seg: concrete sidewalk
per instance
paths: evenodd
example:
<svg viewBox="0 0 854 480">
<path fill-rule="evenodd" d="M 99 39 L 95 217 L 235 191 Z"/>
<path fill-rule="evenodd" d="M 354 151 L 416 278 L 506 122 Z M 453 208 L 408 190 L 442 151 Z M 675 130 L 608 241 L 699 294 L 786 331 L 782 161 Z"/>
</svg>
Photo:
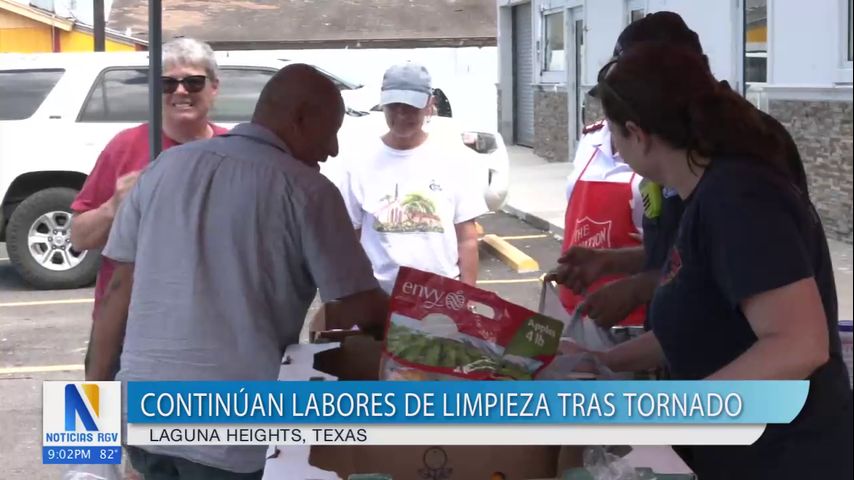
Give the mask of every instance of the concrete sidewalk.
<svg viewBox="0 0 854 480">
<path fill-rule="evenodd" d="M 549 231 L 558 236 L 563 236 L 563 223 L 566 204 L 566 178 L 572 169 L 572 163 L 551 163 L 533 153 L 532 149 L 516 146 L 508 146 L 510 162 L 510 186 L 506 211 L 538 227 Z M 852 245 L 836 240 L 828 240 L 834 267 L 839 306 L 839 319 L 854 319 L 854 269 L 852 265 Z M 551 266 L 542 265 L 543 270 Z"/>
</svg>

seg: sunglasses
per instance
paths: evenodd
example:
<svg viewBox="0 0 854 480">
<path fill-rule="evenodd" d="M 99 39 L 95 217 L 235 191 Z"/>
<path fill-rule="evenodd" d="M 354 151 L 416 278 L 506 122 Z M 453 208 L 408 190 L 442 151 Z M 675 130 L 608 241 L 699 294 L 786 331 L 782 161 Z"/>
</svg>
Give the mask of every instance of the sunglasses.
<svg viewBox="0 0 854 480">
<path fill-rule="evenodd" d="M 607 75 L 613 67 L 617 64 L 619 60 L 618 58 L 614 58 L 603 66 L 600 70 L 597 76 L 597 85 L 594 87 L 597 92 L 597 97 L 601 98 L 603 92 L 605 93 L 622 106 L 625 111 L 631 118 L 636 119 L 640 118 L 636 114 L 630 103 L 623 99 L 623 97 L 607 82 Z"/>
<path fill-rule="evenodd" d="M 188 93 L 197 93 L 204 89 L 207 79 L 205 75 L 192 75 L 179 79 L 166 76 L 162 77 L 162 85 L 163 93 L 170 94 L 176 92 L 179 84 L 183 86 Z"/>
</svg>

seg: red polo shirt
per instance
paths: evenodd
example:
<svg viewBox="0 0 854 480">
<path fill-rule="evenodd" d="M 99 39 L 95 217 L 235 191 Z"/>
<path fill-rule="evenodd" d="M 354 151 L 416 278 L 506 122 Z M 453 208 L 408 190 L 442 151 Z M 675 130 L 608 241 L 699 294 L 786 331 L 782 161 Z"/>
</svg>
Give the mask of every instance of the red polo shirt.
<svg viewBox="0 0 854 480">
<path fill-rule="evenodd" d="M 72 211 L 81 213 L 95 209 L 107 202 L 113 196 L 118 178 L 132 172 L 144 169 L 150 161 L 149 142 L 149 127 L 147 123 L 120 132 L 109 142 L 100 155 L 95 166 L 71 206 Z M 93 318 L 99 306 L 116 266 L 108 259 L 102 257 L 95 289 L 95 301 Z M 164 150 L 180 144 L 164 134 L 162 138 L 162 148 Z M 214 135 L 225 134 L 228 130 L 212 124 Z"/>
</svg>

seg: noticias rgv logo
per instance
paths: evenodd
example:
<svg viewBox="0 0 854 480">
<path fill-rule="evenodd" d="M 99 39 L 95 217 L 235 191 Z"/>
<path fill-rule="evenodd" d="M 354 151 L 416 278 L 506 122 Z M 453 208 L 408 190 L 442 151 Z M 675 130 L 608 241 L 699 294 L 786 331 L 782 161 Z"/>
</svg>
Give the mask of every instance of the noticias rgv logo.
<svg viewBox="0 0 854 480">
<path fill-rule="evenodd" d="M 79 418 L 86 431 L 99 431 L 95 418 L 100 418 L 100 387 L 96 384 L 88 384 L 84 383 L 79 385 L 75 384 L 66 384 L 65 389 L 64 401 L 65 407 L 65 431 L 77 431 L 77 418 Z M 84 397 L 88 400 L 88 404 L 84 401 Z"/>
<path fill-rule="evenodd" d="M 95 443 L 101 446 L 109 446 L 118 445 L 121 438 L 121 384 L 117 382 L 87 382 L 47 381 L 43 383 L 43 446 L 65 446 Z"/>
</svg>

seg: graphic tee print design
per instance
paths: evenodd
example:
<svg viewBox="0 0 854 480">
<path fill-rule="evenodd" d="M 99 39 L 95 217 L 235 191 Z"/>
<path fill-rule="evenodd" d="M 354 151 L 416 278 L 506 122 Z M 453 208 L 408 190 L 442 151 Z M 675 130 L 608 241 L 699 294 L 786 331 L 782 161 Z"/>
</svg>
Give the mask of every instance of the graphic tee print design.
<svg viewBox="0 0 854 480">
<path fill-rule="evenodd" d="M 395 193 L 386 195 L 380 199 L 383 204 L 378 211 L 372 214 L 375 219 L 374 230 L 383 233 L 425 233 L 429 232 L 444 233 L 441 219 L 438 215 L 436 205 L 430 195 L 422 192 L 412 192 L 401 195 L 399 191 L 399 184 L 395 184 Z"/>
</svg>

